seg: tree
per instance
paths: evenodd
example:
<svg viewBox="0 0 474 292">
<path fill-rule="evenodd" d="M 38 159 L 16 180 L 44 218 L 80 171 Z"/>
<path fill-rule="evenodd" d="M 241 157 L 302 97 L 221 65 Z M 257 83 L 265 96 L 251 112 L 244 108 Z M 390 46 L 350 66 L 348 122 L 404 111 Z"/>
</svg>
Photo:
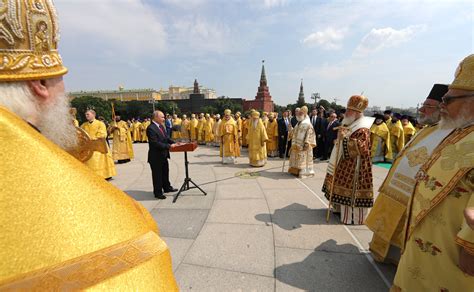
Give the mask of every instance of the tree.
<svg viewBox="0 0 474 292">
<path fill-rule="evenodd" d="M 233 101 L 228 98 L 218 98 L 215 104 L 216 112 L 217 113 L 223 114 L 223 113 L 226 109 L 230 109 L 230 110 L 235 113 L 236 111 L 242 112 L 242 105 Z"/>
<path fill-rule="evenodd" d="M 85 117 L 85 113 L 88 108 L 94 109 L 97 115 L 97 117 L 101 116 L 105 118 L 106 120 L 110 121 L 112 117 L 111 107 L 111 103 L 100 98 L 95 97 L 91 96 L 83 96 L 75 98 L 71 101 L 71 106 L 77 108 L 77 118 L 80 124 L 86 121 Z"/>
<path fill-rule="evenodd" d="M 201 112 L 206 113 L 212 114 L 216 114 L 219 113 L 217 108 L 213 106 L 210 105 L 208 106 L 201 107 Z"/>
</svg>

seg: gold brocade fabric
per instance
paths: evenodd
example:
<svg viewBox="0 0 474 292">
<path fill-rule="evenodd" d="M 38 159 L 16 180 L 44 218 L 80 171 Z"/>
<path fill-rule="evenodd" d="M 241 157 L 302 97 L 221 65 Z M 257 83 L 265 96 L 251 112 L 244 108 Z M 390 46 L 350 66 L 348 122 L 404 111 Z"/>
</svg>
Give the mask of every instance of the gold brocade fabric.
<svg viewBox="0 0 474 292">
<path fill-rule="evenodd" d="M 374 124 L 372 126 L 370 130 L 371 132 L 371 156 L 372 158 L 377 155 L 377 151 L 378 147 L 382 147 L 383 155 L 386 159 L 392 159 L 392 154 L 390 138 L 390 131 L 389 129 L 385 123 L 381 123 L 380 125 Z M 380 140 L 376 138 L 379 137 L 383 140 L 383 145 L 378 145 L 379 141 Z"/>
<path fill-rule="evenodd" d="M 236 123 L 233 119 L 227 120 L 229 121 L 223 120 L 220 124 L 220 130 L 219 130 L 221 142 L 220 145 L 220 157 L 236 157 L 240 156 L 238 141 L 238 132 Z"/>
<path fill-rule="evenodd" d="M 59 266 L 65 262 L 85 256 L 137 238 L 157 228 L 149 214 L 142 206 L 122 192 L 93 173 L 83 164 L 48 140 L 26 123 L 4 108 L 0 107 L 0 142 L 2 146 L 0 157 L 1 164 L 0 171 L 2 178 L 0 182 L 0 224 L 2 228 L 0 239 L 0 287 L 29 273 L 51 267 Z M 157 245 L 163 247 L 146 261 L 129 268 L 112 277 L 100 278 L 106 271 L 100 270 L 88 273 L 83 282 L 96 283 L 88 289 L 95 290 L 132 291 L 176 291 L 177 287 L 172 271 L 169 252 L 164 242 L 156 236 Z M 55 291 L 57 286 L 50 286 L 52 279 L 45 277 L 41 283 L 44 291 Z M 90 270 L 99 269 L 99 265 L 90 265 Z"/>
<path fill-rule="evenodd" d="M 459 257 L 460 247 L 467 249 L 469 253 L 474 252 L 474 232 L 467 224 L 463 214 L 464 209 L 474 207 L 474 146 L 474 125 L 467 128 L 455 130 L 436 147 L 429 159 L 420 169 L 417 175 L 417 185 L 407 208 L 407 218 L 404 230 L 404 249 L 393 284 L 403 291 L 474 291 L 474 277 L 465 274 L 459 267 Z"/>
<path fill-rule="evenodd" d="M 101 153 L 98 151 L 94 151 L 91 158 L 84 163 L 97 174 L 104 178 L 109 178 L 116 175 L 116 171 L 113 159 L 110 150 L 106 144 L 107 149 L 107 153 Z M 102 122 L 95 119 L 92 123 L 88 122 L 82 123 L 81 127 L 89 136 L 92 140 L 101 139 L 106 139 L 107 133 L 105 124 Z"/>
<path fill-rule="evenodd" d="M 192 142 L 193 141 L 197 141 L 198 137 L 198 120 L 196 118 L 192 118 L 190 121 L 189 129 Z"/>
<path fill-rule="evenodd" d="M 266 132 L 265 127 L 261 119 L 260 118 L 254 126 L 254 121 L 250 119 L 249 126 L 249 130 L 247 135 L 249 158 L 250 165 L 255 166 L 263 166 L 266 162 L 267 156 L 266 145 L 266 141 L 268 141 L 268 137 Z"/>
</svg>

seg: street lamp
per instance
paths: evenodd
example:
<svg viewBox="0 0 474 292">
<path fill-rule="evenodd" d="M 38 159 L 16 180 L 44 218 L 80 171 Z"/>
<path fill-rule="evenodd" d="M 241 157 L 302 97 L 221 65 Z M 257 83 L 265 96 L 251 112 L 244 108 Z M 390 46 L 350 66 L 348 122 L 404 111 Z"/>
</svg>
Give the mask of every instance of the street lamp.
<svg viewBox="0 0 474 292">
<path fill-rule="evenodd" d="M 318 102 L 319 99 L 320 101 L 321 97 L 319 93 L 314 93 L 310 96 L 312 97 L 310 98 L 315 100 L 315 106 L 317 106 Z"/>
</svg>

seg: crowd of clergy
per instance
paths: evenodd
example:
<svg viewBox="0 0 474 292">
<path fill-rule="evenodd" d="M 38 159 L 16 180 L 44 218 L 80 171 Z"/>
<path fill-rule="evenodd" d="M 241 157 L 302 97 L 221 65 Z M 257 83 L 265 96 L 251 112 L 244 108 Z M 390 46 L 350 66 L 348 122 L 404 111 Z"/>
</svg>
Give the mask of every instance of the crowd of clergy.
<svg viewBox="0 0 474 292">
<path fill-rule="evenodd" d="M 156 222 L 145 207 L 105 180 L 115 175 L 114 162 L 125 163 L 134 158 L 133 143 L 146 142 L 147 120 L 123 121 L 118 111 L 108 126 L 91 108 L 84 113 L 87 121 L 79 127 L 66 95 L 63 76 L 67 73 L 58 52 L 59 31 L 56 11 L 52 1 L 12 1 L 2 7 L 7 25 L 2 25 L 3 37 L 0 41 L 3 64 L 0 68 L 0 119 L 2 154 L 0 169 L 2 176 L 0 224 L 2 228 L 0 239 L 0 291 L 66 291 L 87 290 L 110 291 L 178 291 L 169 249 L 160 236 Z M 474 55 L 469 55 L 459 64 L 451 85 L 435 84 L 423 103 L 417 131 L 409 118 L 386 112 L 384 116 L 363 116 L 370 100 L 362 95 L 350 96 L 344 114 L 315 108 L 310 114 L 306 106 L 296 109 L 293 116 L 287 111 L 280 117 L 275 113 L 262 114 L 254 110 L 244 117 L 227 109 L 220 115 L 168 116 L 165 123 L 167 133 L 174 139 L 219 147 L 223 163 L 235 163 L 243 146 L 248 148 L 249 164 L 256 167 L 264 166 L 268 157 L 289 157 L 289 173 L 302 178 L 313 176 L 313 159 L 329 160 L 322 189 L 331 211 L 345 224 L 365 224 L 374 232 L 369 248 L 375 260 L 398 265 L 391 291 L 474 291 Z M 372 163 L 382 159 L 394 161 L 374 201 Z M 108 136 L 113 139 L 112 150 L 108 143 Z M 338 281 L 336 273 L 329 281 Z M 159 146 L 169 149 L 169 144 Z"/>
</svg>

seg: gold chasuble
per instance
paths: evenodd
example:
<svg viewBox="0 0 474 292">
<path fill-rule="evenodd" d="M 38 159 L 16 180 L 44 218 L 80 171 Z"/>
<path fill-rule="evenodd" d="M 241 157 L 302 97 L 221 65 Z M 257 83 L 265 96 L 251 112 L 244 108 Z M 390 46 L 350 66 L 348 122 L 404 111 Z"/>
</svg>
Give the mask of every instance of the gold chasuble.
<svg viewBox="0 0 474 292">
<path fill-rule="evenodd" d="M 92 156 L 85 164 L 97 174 L 104 178 L 109 178 L 116 175 L 116 171 L 113 159 L 112 158 L 110 150 L 106 144 L 107 150 L 108 150 L 106 154 L 102 153 L 98 151 L 94 151 Z M 86 122 L 81 125 L 81 128 L 86 131 L 89 136 L 92 140 L 102 139 L 106 139 L 107 134 L 106 127 L 104 123 L 95 119 L 91 122 Z"/>
<path fill-rule="evenodd" d="M 390 137 L 390 133 L 389 129 L 386 124 L 382 122 L 380 125 L 374 124 L 370 127 L 371 135 L 371 156 L 373 162 L 382 162 L 386 160 L 384 159 L 391 160 L 392 158 L 391 146 Z"/>
<path fill-rule="evenodd" d="M 183 119 L 181 125 L 181 139 L 184 141 L 189 141 L 190 137 L 190 121 L 187 119 Z"/>
<path fill-rule="evenodd" d="M 273 157 L 277 157 L 278 155 L 278 124 L 275 118 L 272 122 L 268 121 L 266 129 L 266 132 L 268 136 L 268 140 L 266 144 L 268 156 Z"/>
<path fill-rule="evenodd" d="M 141 125 L 142 125 L 139 121 L 135 121 L 132 125 L 132 141 L 135 142 L 141 142 Z"/>
<path fill-rule="evenodd" d="M 463 212 L 467 208 L 474 208 L 474 126 L 455 130 L 435 148 L 431 156 L 425 156 L 420 153 L 416 154 L 416 162 L 422 164 L 416 176 L 416 183 L 413 196 L 409 199 L 407 217 L 403 232 L 403 251 L 394 281 L 393 291 L 474 291 L 474 277 L 464 274 L 458 266 L 459 260 L 460 248 L 464 248 L 469 254 L 474 254 L 474 231 L 467 225 Z"/>
<path fill-rule="evenodd" d="M 122 120 L 118 122 L 112 122 L 111 124 L 113 136 L 113 147 L 112 155 L 114 160 L 127 160 L 133 158 L 133 151 L 131 137 L 128 126 L 126 122 Z"/>
<path fill-rule="evenodd" d="M 190 137 L 192 141 L 197 141 L 198 139 L 198 132 L 199 134 L 198 127 L 198 123 L 199 123 L 197 119 L 195 118 L 191 118 L 189 127 L 190 129 Z"/>
<path fill-rule="evenodd" d="M 370 250 L 376 260 L 382 262 L 388 257 L 388 261 L 396 263 L 399 261 L 399 249 L 402 245 L 402 232 L 406 216 L 406 206 L 414 191 L 416 175 L 422 164 L 432 153 L 435 147 L 444 139 L 449 135 L 452 130 L 443 130 L 438 128 L 438 126 L 432 126 L 423 129 L 414 136 L 394 161 L 392 166 L 387 176 L 379 189 L 379 194 L 370 213 L 366 219 L 365 223 L 374 233 L 370 246 Z"/>
<path fill-rule="evenodd" d="M 241 143 L 243 147 L 247 147 L 248 146 L 247 135 L 248 133 L 249 119 L 244 119 L 246 120 L 242 121 L 242 141 Z"/>
<path fill-rule="evenodd" d="M 202 128 L 204 140 L 206 144 L 211 145 L 214 139 L 213 130 L 212 132 L 213 126 L 213 121 L 207 114 L 206 117 L 204 121 L 203 122 L 203 130 Z"/>
<path fill-rule="evenodd" d="M 149 126 L 151 122 L 147 120 L 148 121 L 144 121 L 141 125 L 140 129 L 141 135 L 141 142 L 148 142 L 148 138 L 146 132 L 147 127 Z"/>
<path fill-rule="evenodd" d="M 175 118 L 177 119 L 173 119 L 172 124 L 172 134 L 171 138 L 174 140 L 179 140 L 181 137 L 181 128 L 182 120 L 179 118 Z"/>
<path fill-rule="evenodd" d="M 0 106 L 1 171 L 0 229 L 0 290 L 19 291 L 69 291 L 73 290 L 120 291 L 178 291 L 172 270 L 170 254 L 166 243 L 159 237 L 157 227 L 151 216 L 140 204 L 112 185 L 91 172 L 89 168 L 58 147 L 17 116 Z"/>
<path fill-rule="evenodd" d="M 398 154 L 403 148 L 405 144 L 405 140 L 403 127 L 400 121 L 395 122 L 397 123 L 389 123 L 392 125 L 389 127 L 390 133 L 390 140 L 393 159 L 395 159 Z"/>
<path fill-rule="evenodd" d="M 220 124 L 219 134 L 221 138 L 220 149 L 220 155 L 222 158 L 222 163 L 226 164 L 227 163 L 235 163 L 235 158 L 240 156 L 239 146 L 238 141 L 238 130 L 236 122 L 231 117 L 228 121 L 224 119 Z"/>
<path fill-rule="evenodd" d="M 416 132 L 416 128 L 413 126 L 411 122 L 408 122 L 408 124 L 403 126 L 404 136 L 404 142 L 407 143 L 408 143 L 410 139 L 414 136 Z"/>
<path fill-rule="evenodd" d="M 248 147 L 249 162 L 251 166 L 258 167 L 264 166 L 267 160 L 266 141 L 268 141 L 268 137 L 263 123 L 260 118 L 256 120 L 251 119 L 249 123 L 249 130 L 247 135 Z"/>
</svg>

